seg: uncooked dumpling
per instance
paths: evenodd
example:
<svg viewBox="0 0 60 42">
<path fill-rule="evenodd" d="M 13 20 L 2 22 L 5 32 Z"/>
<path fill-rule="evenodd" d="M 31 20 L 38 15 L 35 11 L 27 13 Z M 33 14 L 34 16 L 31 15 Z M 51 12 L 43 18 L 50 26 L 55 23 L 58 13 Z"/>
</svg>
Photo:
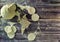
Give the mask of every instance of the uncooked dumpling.
<svg viewBox="0 0 60 42">
<path fill-rule="evenodd" d="M 33 21 L 38 21 L 39 19 L 39 15 L 35 14 L 33 14 L 31 18 L 32 18 Z"/>
<path fill-rule="evenodd" d="M 16 14 L 15 10 L 16 8 L 15 4 L 6 4 L 8 5 L 4 5 L 1 9 L 1 16 L 5 19 L 12 19 Z M 13 9 L 13 7 L 14 7 L 14 8 Z"/>
<path fill-rule="evenodd" d="M 27 6 L 26 9 L 27 10 L 30 15 L 31 13 L 31 15 L 35 13 L 35 8 L 33 7 Z"/>
<path fill-rule="evenodd" d="M 11 26 L 6 26 L 4 29 L 5 32 L 8 33 L 12 32 Z"/>
<path fill-rule="evenodd" d="M 28 35 L 28 39 L 29 41 L 33 41 L 34 40 L 36 36 L 35 33 L 29 33 Z"/>
</svg>

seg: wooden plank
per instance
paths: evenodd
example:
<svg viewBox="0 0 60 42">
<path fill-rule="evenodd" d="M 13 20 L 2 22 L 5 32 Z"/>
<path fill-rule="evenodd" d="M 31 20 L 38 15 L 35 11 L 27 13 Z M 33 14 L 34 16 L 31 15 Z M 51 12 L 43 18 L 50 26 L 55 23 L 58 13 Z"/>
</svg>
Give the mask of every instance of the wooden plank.
<svg viewBox="0 0 60 42">
<path fill-rule="evenodd" d="M 52 22 L 54 21 L 55 23 L 56 21 L 59 22 L 60 22 L 60 19 L 40 19 L 39 21 L 49 22 L 53 21 Z"/>
</svg>

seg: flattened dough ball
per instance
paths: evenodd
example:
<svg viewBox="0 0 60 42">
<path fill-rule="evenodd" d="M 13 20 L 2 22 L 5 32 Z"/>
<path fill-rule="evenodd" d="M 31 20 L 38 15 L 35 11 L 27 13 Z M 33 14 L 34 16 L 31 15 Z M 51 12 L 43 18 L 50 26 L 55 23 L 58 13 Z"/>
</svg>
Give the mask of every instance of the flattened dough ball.
<svg viewBox="0 0 60 42">
<path fill-rule="evenodd" d="M 34 21 L 38 21 L 39 19 L 39 15 L 35 14 L 34 13 L 31 17 L 32 20 Z"/>
</svg>

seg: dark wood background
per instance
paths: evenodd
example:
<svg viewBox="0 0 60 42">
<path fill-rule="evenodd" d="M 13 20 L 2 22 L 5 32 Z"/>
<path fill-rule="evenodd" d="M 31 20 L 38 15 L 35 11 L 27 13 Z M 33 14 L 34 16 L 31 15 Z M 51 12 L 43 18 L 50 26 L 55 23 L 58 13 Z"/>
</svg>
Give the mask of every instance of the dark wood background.
<svg viewBox="0 0 60 42">
<path fill-rule="evenodd" d="M 41 0 L 26 0 L 25 2 L 27 2 L 27 5 L 31 5 L 31 6 L 34 6 L 36 9 L 39 16 L 40 16 L 40 20 L 38 22 L 32 22 L 31 27 L 30 28 L 32 29 L 30 31 L 35 31 L 35 29 L 39 26 L 41 30 L 41 33 L 39 35 L 37 35 L 36 39 L 33 41 L 32 42 L 60 42 L 60 3 L 57 4 L 51 4 L 51 3 L 49 3 L 49 1 L 48 2 L 43 2 Z M 2 28 L 0 28 L 0 42 L 30 42 L 27 39 L 23 37 L 24 36 L 19 33 L 19 31 L 16 33 L 16 35 L 14 39 L 12 39 L 11 40 L 7 38 L 6 34 L 4 32 Z M 8 3 L 8 2 L 6 2 L 4 3 L 0 1 L 0 5 L 2 7 L 4 4 Z M 11 2 L 14 2 L 14 0 L 12 1 L 10 0 L 9 2 L 11 1 Z M 17 1 L 16 3 L 20 3 Z M 39 24 L 38 23 L 39 22 Z M 0 27 L 1 27 L 1 26 Z"/>
</svg>

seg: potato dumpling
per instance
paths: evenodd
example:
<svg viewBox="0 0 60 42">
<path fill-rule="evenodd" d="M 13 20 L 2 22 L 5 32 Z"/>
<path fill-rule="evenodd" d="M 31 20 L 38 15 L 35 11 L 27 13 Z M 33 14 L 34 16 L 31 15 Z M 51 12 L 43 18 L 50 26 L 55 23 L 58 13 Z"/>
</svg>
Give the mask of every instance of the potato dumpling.
<svg viewBox="0 0 60 42">
<path fill-rule="evenodd" d="M 27 10 L 30 15 L 31 13 L 31 15 L 35 13 L 35 8 L 34 7 L 26 6 L 26 10 Z"/>
<path fill-rule="evenodd" d="M 21 33 L 23 34 L 25 29 L 28 28 L 29 24 L 30 26 L 30 22 L 26 20 L 23 20 L 19 23 L 22 25 L 21 28 Z"/>
<path fill-rule="evenodd" d="M 11 26 L 6 26 L 4 29 L 6 33 L 8 33 L 12 32 Z"/>
<path fill-rule="evenodd" d="M 28 28 L 29 24 L 30 26 L 30 23 L 26 18 L 25 16 L 23 16 L 23 20 L 22 18 L 19 23 L 21 24 L 21 33 L 23 34 L 25 29 Z M 25 18 L 24 18 L 24 17 L 25 17 Z"/>
<path fill-rule="evenodd" d="M 34 40 L 36 36 L 35 33 L 29 33 L 28 35 L 28 39 L 29 41 L 33 41 Z"/>
<path fill-rule="evenodd" d="M 1 9 L 1 16 L 5 19 L 11 19 L 15 16 L 16 12 L 15 13 L 16 6 L 13 4 L 6 4 L 8 5 L 4 5 Z"/>
<path fill-rule="evenodd" d="M 38 21 L 39 19 L 39 15 L 35 14 L 34 13 L 31 17 L 32 21 Z"/>
</svg>

